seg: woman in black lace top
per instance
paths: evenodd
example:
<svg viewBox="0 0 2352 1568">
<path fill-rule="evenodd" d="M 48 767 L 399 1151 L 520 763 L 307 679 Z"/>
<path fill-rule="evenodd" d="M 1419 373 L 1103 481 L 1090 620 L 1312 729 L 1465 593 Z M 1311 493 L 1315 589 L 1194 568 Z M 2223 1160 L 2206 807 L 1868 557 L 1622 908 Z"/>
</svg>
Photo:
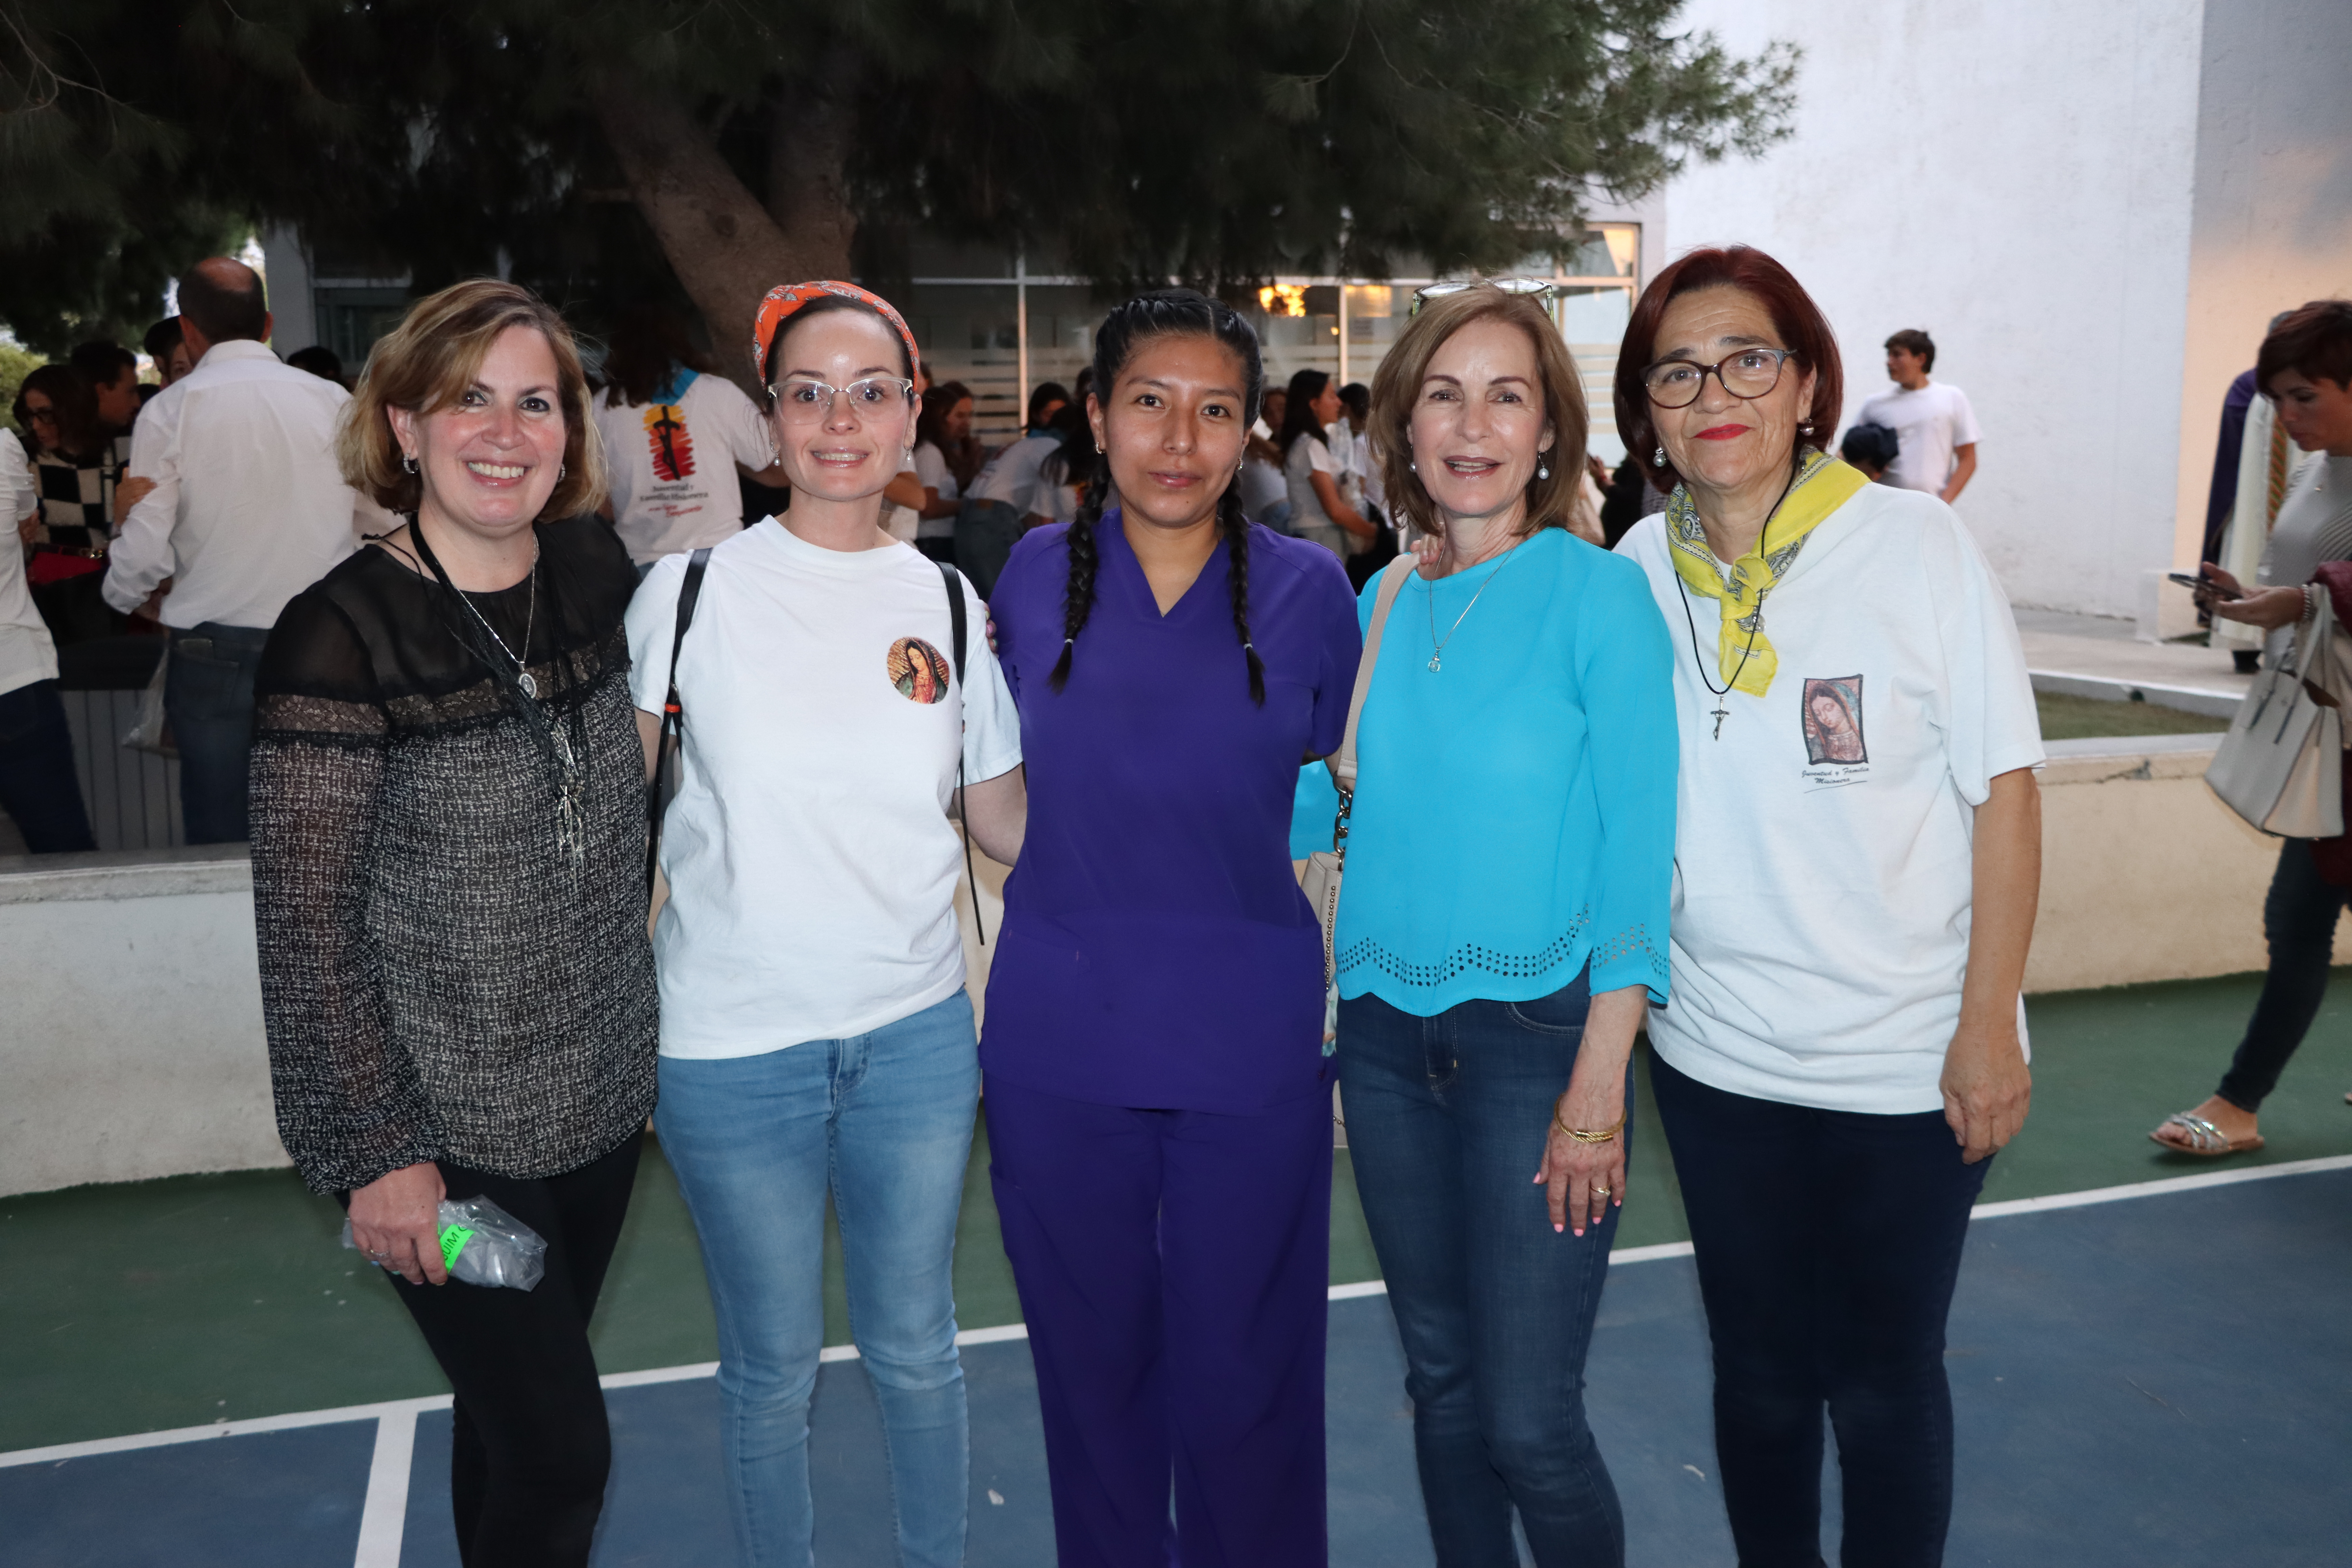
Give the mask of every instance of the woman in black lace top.
<svg viewBox="0 0 2352 1568">
<path fill-rule="evenodd" d="M 257 932 L 278 1119 L 285 1143 L 311 1186 L 346 1195 L 357 1245 L 387 1269 L 456 1391 L 453 1486 L 458 1536 L 468 1563 L 584 1563 L 602 1500 L 610 1444 L 586 1325 L 624 1217 L 655 1081 L 657 1005 L 646 921 L 643 759 L 629 700 L 622 616 L 636 581 L 624 550 L 591 510 L 604 487 L 577 352 L 561 317 L 523 289 L 478 279 L 424 300 L 378 348 L 345 416 L 340 451 L 348 480 L 411 519 L 291 601 L 271 636 L 260 674 L 251 788 Z M 548 1240 L 545 1279 L 530 1293 L 449 1282 L 437 1242 L 437 1203 L 487 1195 Z"/>
</svg>

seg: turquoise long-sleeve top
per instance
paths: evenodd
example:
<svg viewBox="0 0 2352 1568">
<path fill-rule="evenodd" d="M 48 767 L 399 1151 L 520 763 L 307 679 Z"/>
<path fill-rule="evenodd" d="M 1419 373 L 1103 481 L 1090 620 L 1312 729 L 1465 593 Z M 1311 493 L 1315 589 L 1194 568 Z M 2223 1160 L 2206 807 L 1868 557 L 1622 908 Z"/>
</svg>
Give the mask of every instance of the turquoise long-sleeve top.
<svg viewBox="0 0 2352 1568">
<path fill-rule="evenodd" d="M 1592 994 L 1640 984 L 1662 1005 L 1668 994 L 1667 947 L 1678 755 L 1669 637 L 1640 567 L 1557 529 L 1540 531 L 1496 560 L 1430 584 L 1415 574 L 1402 586 L 1390 616 L 1358 736 L 1359 772 L 1336 936 L 1338 989 L 1344 999 L 1373 994 L 1412 1016 L 1432 1016 L 1467 1000 L 1527 1001 L 1564 988 L 1590 960 Z M 1293 854 L 1328 846 L 1336 797 L 1318 763 L 1303 774 L 1294 820 Z M 1368 629 L 1378 577 L 1360 595 L 1359 623 Z M 1441 668 L 1428 668 L 1443 637 Z"/>
</svg>

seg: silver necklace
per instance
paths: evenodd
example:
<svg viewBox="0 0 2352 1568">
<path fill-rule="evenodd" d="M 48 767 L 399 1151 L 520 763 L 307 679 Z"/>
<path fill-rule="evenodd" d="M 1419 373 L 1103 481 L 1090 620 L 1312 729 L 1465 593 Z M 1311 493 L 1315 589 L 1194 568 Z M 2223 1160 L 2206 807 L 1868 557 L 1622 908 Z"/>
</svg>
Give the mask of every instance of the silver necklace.
<svg viewBox="0 0 2352 1568">
<path fill-rule="evenodd" d="M 522 658 L 518 656 L 473 603 L 470 595 L 461 591 L 457 596 L 516 667 L 519 685 L 526 696 L 535 700 L 539 694 L 535 679 L 529 671 Z M 530 574 L 530 590 L 525 631 L 522 638 L 525 654 L 529 649 L 531 634 L 535 622 L 538 557 L 535 553 Z"/>
<path fill-rule="evenodd" d="M 1434 583 L 1428 584 L 1428 601 L 1433 652 L 1426 667 L 1431 672 L 1442 672 L 1442 654 L 1484 592 L 1511 558 L 1511 552 L 1507 552 L 1496 563 L 1442 639 L 1437 637 L 1434 616 Z"/>
</svg>

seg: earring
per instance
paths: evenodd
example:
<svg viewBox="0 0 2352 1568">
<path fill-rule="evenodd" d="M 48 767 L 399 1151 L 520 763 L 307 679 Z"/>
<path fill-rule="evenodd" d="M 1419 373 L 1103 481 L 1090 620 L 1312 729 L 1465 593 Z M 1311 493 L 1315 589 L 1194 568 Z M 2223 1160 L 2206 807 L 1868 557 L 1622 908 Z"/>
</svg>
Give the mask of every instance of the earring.
<svg viewBox="0 0 2352 1568">
<path fill-rule="evenodd" d="M 413 475 L 418 473 L 418 465 L 414 456 L 404 453 L 401 461 L 404 472 Z"/>
<path fill-rule="evenodd" d="M 560 463 L 559 468 L 559 480 L 561 481 L 568 476 L 568 466 Z"/>
<path fill-rule="evenodd" d="M 1549 467 L 1539 458 L 1538 476 L 1538 480 L 1548 480 L 1549 474 Z"/>
<path fill-rule="evenodd" d="M 1409 471 L 1417 473 L 1417 460 L 1409 459 L 1408 466 Z"/>
<path fill-rule="evenodd" d="M 1656 449 L 1654 458 L 1654 466 L 1664 468 L 1666 463 L 1666 455 L 1661 444 Z"/>
<path fill-rule="evenodd" d="M 1814 426 L 1808 423 L 1800 425 L 1798 428 L 1801 435 L 1809 436 L 1812 434 Z"/>
</svg>

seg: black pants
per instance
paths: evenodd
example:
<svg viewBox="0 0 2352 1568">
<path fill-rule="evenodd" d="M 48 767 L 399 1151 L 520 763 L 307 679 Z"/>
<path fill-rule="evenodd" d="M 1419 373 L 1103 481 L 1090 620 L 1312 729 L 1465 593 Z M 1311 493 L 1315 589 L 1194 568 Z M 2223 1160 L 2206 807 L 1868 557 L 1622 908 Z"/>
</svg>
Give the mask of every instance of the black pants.
<svg viewBox="0 0 2352 1568">
<path fill-rule="evenodd" d="M 1940 1112 L 1882 1116 L 1820 1110 L 1727 1093 L 1682 1074 L 1653 1053 L 1653 1085 L 1685 1202 L 1714 1353 L 1717 1453 L 1740 1568 L 1815 1568 L 1819 1563 L 1823 1406 L 1837 1435 L 1844 1507 L 1842 1562 L 1847 1568 L 1931 1568 L 1941 1563 L 1951 1508 L 1953 1452 L 1951 1401 L 1943 1364 L 1945 1327 L 1969 1218 L 1990 1162 L 1968 1165 Z"/>
<path fill-rule="evenodd" d="M 955 564 L 955 540 L 951 535 L 919 537 L 913 542 L 919 552 L 932 560 L 946 564 Z"/>
<path fill-rule="evenodd" d="M 70 734 L 56 679 L 43 679 L 0 693 L 0 807 L 15 821 L 30 854 L 90 850 L 96 847 L 80 794 Z"/>
<path fill-rule="evenodd" d="M 2263 913 L 2270 959 L 2264 982 L 2245 1034 L 2216 1093 L 2250 1114 L 2258 1111 L 2312 1025 L 2326 992 L 2336 927 L 2352 889 L 2324 881 L 2307 842 L 2290 838 L 2284 842 Z"/>
<path fill-rule="evenodd" d="M 577 1568 L 587 1563 L 611 1458 L 606 1411 L 586 1330 L 628 1206 L 643 1140 L 635 1136 L 587 1166 L 555 1177 L 522 1181 L 440 1163 L 449 1200 L 486 1195 L 548 1240 L 545 1276 L 532 1291 L 480 1288 L 457 1281 L 413 1286 L 396 1275 L 388 1275 L 454 1389 L 453 1502 L 461 1561 L 468 1568 Z"/>
</svg>

